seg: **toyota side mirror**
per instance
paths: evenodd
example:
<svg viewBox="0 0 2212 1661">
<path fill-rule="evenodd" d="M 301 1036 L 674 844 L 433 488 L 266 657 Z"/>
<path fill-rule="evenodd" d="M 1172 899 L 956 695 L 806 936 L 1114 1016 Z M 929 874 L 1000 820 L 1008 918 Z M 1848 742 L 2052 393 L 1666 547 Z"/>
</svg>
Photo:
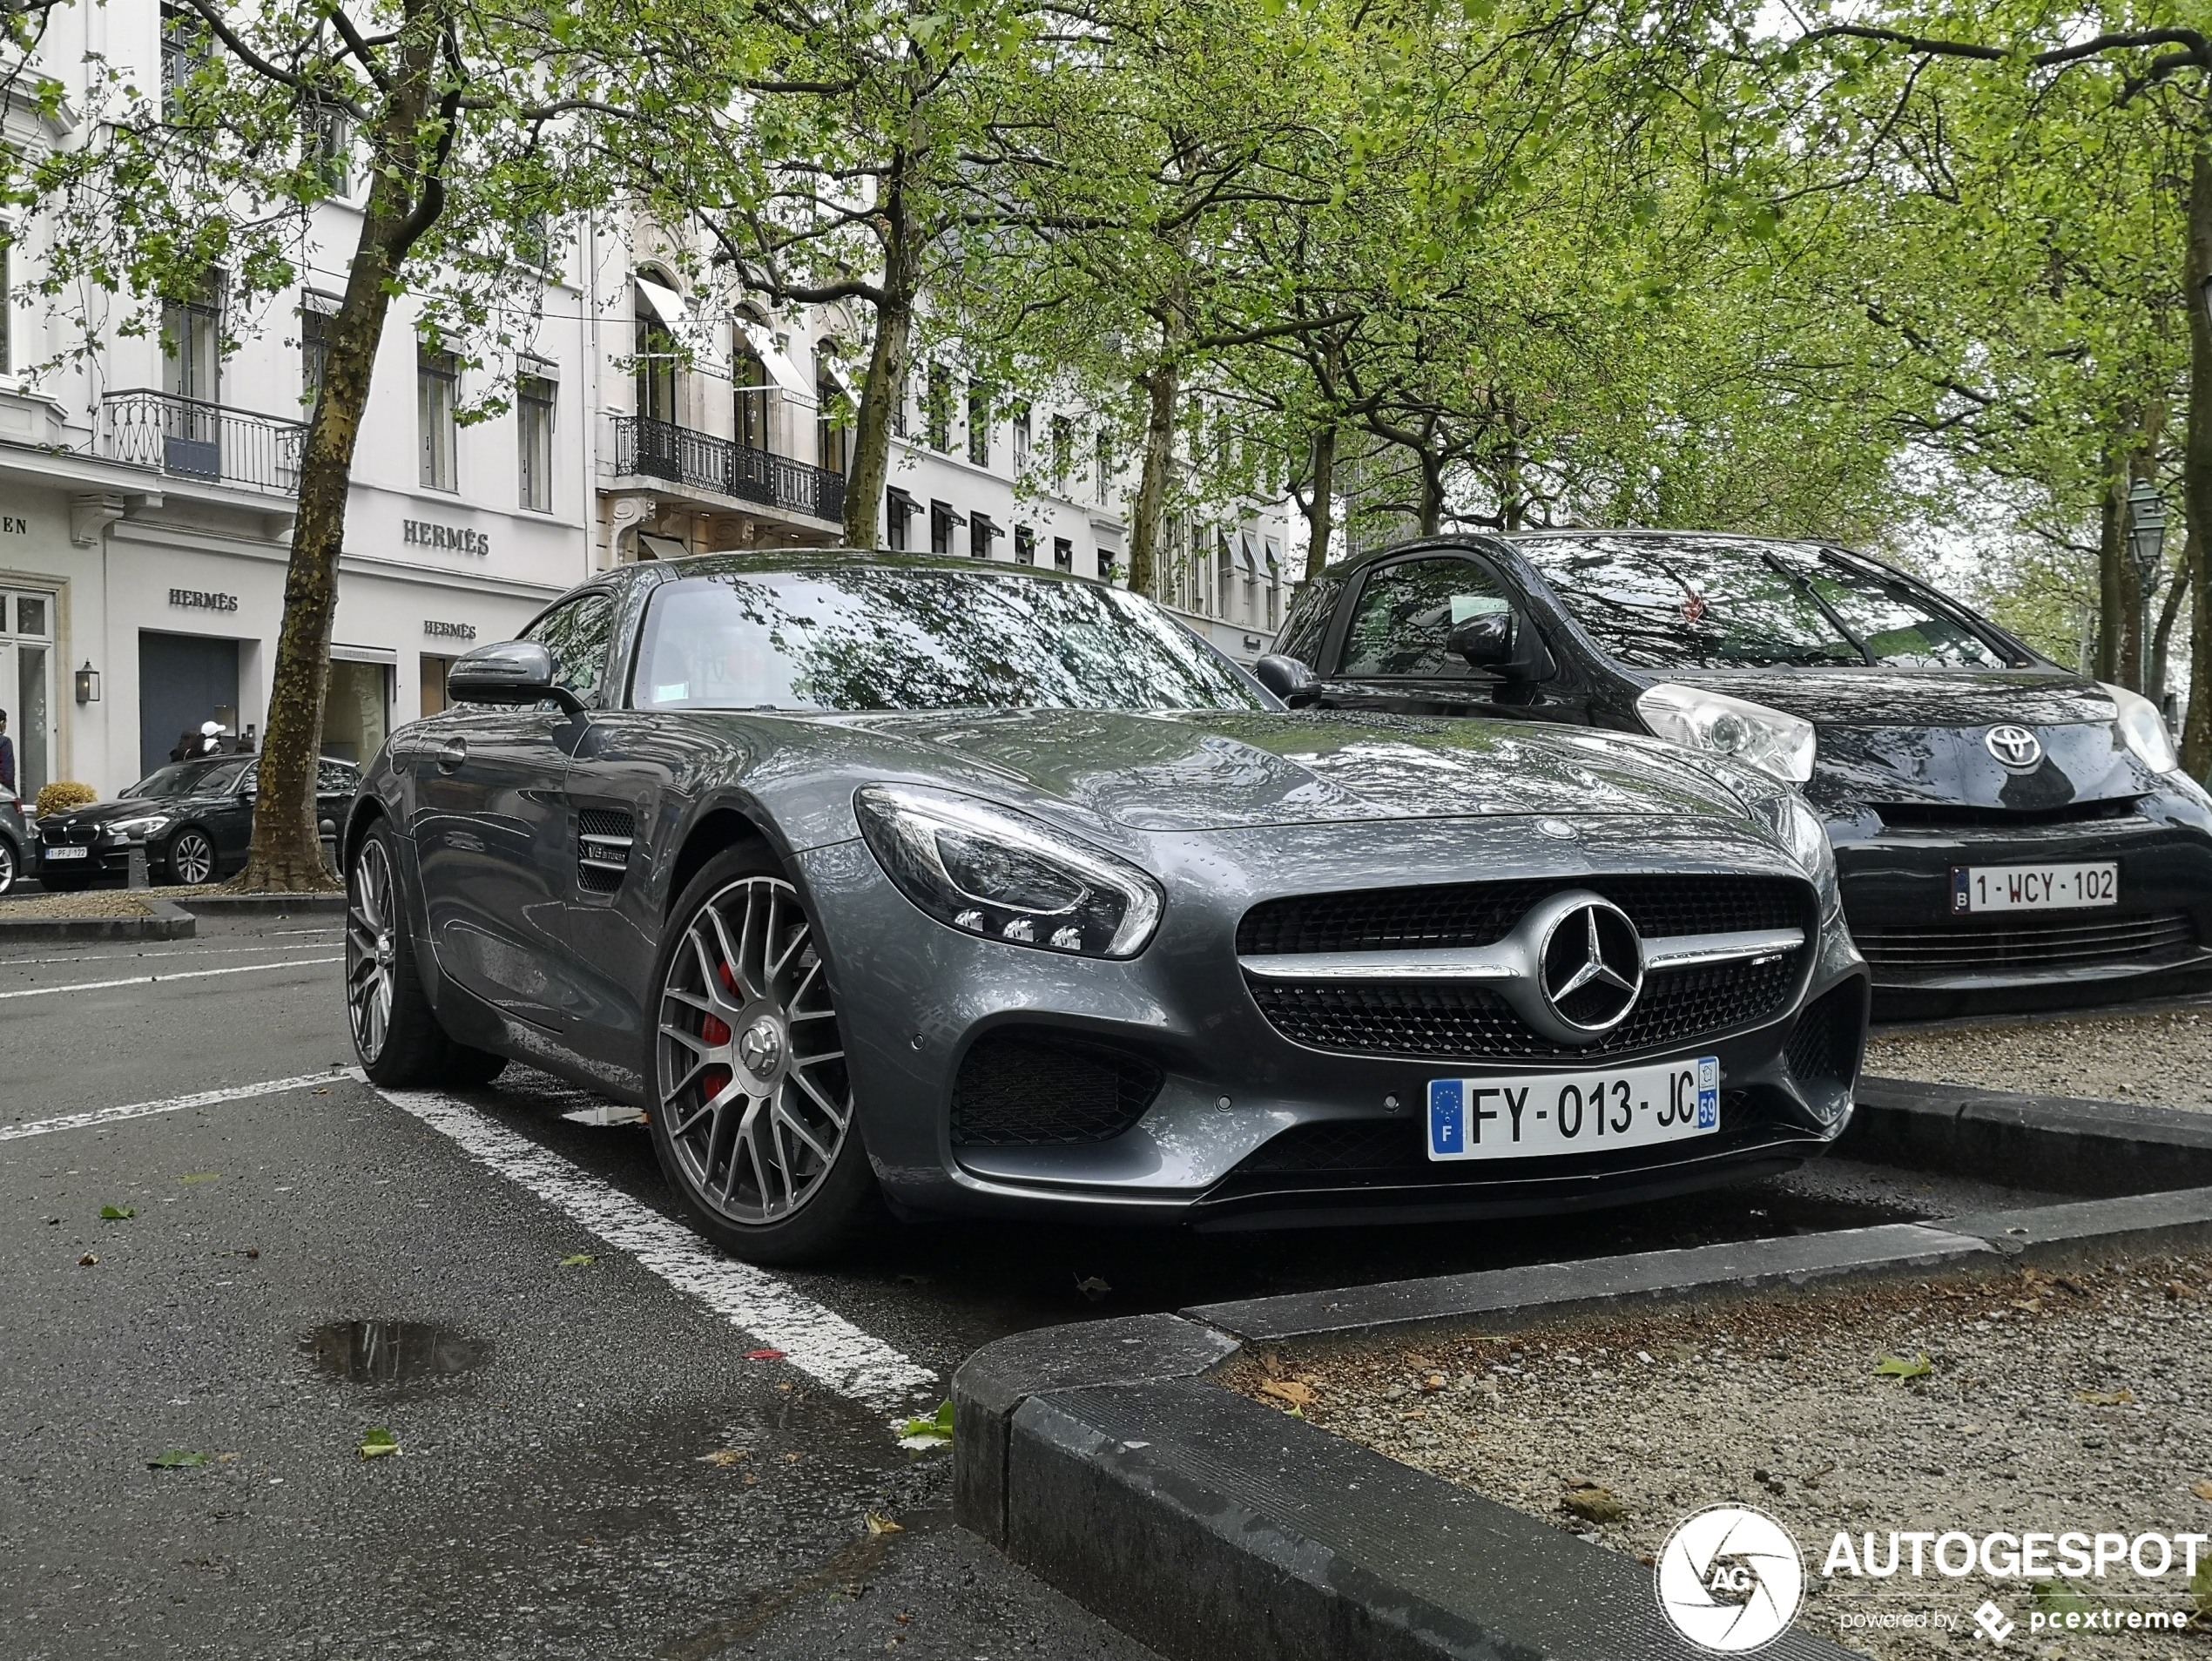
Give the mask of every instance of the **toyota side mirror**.
<svg viewBox="0 0 2212 1661">
<path fill-rule="evenodd" d="M 1518 682 L 1546 679 L 1555 672 L 1555 665 L 1539 631 L 1516 613 L 1503 607 L 1473 617 L 1454 628 L 1447 639 L 1447 649 L 1475 668 L 1494 671 L 1505 680 Z"/>
<path fill-rule="evenodd" d="M 556 681 L 553 655 L 543 644 L 510 640 L 477 647 L 455 661 L 447 671 L 447 694 L 454 701 L 500 706 L 531 705 L 550 699 L 572 713 L 583 710 L 581 699 Z"/>
<path fill-rule="evenodd" d="M 1318 679 L 1306 663 L 1285 654 L 1270 654 L 1260 657 L 1253 665 L 1253 676 L 1269 691 L 1288 704 L 1297 704 L 1310 699 Z"/>
</svg>

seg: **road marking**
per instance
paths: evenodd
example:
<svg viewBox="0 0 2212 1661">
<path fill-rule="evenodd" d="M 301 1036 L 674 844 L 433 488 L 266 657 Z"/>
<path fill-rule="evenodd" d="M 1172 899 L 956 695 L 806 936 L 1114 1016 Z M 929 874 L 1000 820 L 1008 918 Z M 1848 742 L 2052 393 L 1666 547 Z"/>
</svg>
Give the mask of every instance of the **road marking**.
<svg viewBox="0 0 2212 1661">
<path fill-rule="evenodd" d="M 85 963 L 104 961 L 137 961 L 182 956 L 204 956 L 211 955 L 236 955 L 270 950 L 309 951 L 325 949 L 329 942 L 318 942 L 293 945 L 277 946 L 260 943 L 238 948 L 217 948 L 195 945 L 157 951 L 113 953 L 34 958 L 0 958 L 0 970 L 37 965 Z"/>
<path fill-rule="evenodd" d="M 90 982 L 79 982 L 0 992 L 0 1000 L 138 985 L 337 962 L 342 961 L 338 955 L 322 957 L 168 974 L 148 975 Z"/>
<path fill-rule="evenodd" d="M 342 1070 L 206 1090 L 176 1097 L 111 1107 L 50 1118 L 0 1126 L 0 1141 L 114 1123 L 257 1097 L 282 1093 L 315 1086 L 325 1086 L 347 1077 Z"/>
<path fill-rule="evenodd" d="M 466 1103 L 434 1091 L 383 1090 L 380 1094 L 457 1143 L 460 1147 L 747 1333 L 826 1387 L 887 1413 L 940 1388 L 941 1376 L 813 1301 L 772 1273 L 722 1254 L 687 1227 L 665 1218 L 555 1153 L 507 1129 Z"/>
</svg>

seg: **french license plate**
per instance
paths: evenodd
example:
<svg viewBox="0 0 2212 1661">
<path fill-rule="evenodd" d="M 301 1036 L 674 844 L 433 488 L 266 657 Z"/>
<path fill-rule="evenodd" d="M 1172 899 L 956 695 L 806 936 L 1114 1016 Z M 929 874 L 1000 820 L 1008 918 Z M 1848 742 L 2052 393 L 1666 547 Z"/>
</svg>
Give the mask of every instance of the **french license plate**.
<svg viewBox="0 0 2212 1661">
<path fill-rule="evenodd" d="M 1714 1134 L 1719 1130 L 1719 1073 L 1717 1057 L 1707 1057 L 1655 1064 L 1522 1077 L 1432 1080 L 1428 1089 L 1427 1152 L 1431 1161 L 1521 1158 L 1618 1147 L 1648 1146 Z"/>
<path fill-rule="evenodd" d="M 1954 915 L 2002 911 L 2073 909 L 2115 906 L 2118 899 L 2118 863 L 2114 861 L 1952 868 L 1952 911 Z"/>
<path fill-rule="evenodd" d="M 49 861 L 80 859 L 88 857 L 91 850 L 84 847 L 44 847 L 43 860 Z"/>
</svg>

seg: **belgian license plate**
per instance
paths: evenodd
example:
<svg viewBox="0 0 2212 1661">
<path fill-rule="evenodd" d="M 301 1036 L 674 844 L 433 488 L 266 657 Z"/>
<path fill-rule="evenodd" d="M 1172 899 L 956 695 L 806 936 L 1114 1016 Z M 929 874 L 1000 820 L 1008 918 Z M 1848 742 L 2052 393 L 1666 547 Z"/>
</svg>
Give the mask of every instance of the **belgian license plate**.
<svg viewBox="0 0 2212 1661">
<path fill-rule="evenodd" d="M 2071 909 L 2115 906 L 2118 899 L 2118 862 L 2102 861 L 2034 865 L 1952 868 L 1952 910 L 1954 915 L 1986 912 Z"/>
<path fill-rule="evenodd" d="M 90 850 L 83 847 L 47 847 L 43 849 L 43 860 L 49 861 L 83 859 L 89 855 Z"/>
<path fill-rule="evenodd" d="M 1719 1070 L 1716 1057 L 1706 1057 L 1655 1064 L 1519 1077 L 1433 1080 L 1428 1087 L 1427 1152 L 1431 1161 L 1520 1158 L 1615 1148 L 1649 1146 L 1715 1134 L 1719 1129 Z"/>
</svg>

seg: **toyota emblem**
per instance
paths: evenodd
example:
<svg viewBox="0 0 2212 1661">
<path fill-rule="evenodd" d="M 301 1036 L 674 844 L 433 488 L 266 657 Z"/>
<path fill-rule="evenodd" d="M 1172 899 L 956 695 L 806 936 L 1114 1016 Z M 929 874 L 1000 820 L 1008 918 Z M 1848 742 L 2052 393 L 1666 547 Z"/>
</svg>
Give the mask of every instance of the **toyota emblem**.
<svg viewBox="0 0 2212 1661">
<path fill-rule="evenodd" d="M 1542 940 L 1538 955 L 1538 983 L 1544 1001 L 1558 1023 L 1591 1040 L 1615 1028 L 1628 1016 L 1640 996 L 1644 970 L 1642 941 L 1629 917 L 1612 902 L 1592 895 L 1556 917 Z"/>
<path fill-rule="evenodd" d="M 2035 733 L 2022 726 L 2006 724 L 1991 727 L 1985 738 L 1986 746 L 1993 758 L 2007 768 L 2031 769 L 2042 760 L 2043 746 Z"/>
</svg>

